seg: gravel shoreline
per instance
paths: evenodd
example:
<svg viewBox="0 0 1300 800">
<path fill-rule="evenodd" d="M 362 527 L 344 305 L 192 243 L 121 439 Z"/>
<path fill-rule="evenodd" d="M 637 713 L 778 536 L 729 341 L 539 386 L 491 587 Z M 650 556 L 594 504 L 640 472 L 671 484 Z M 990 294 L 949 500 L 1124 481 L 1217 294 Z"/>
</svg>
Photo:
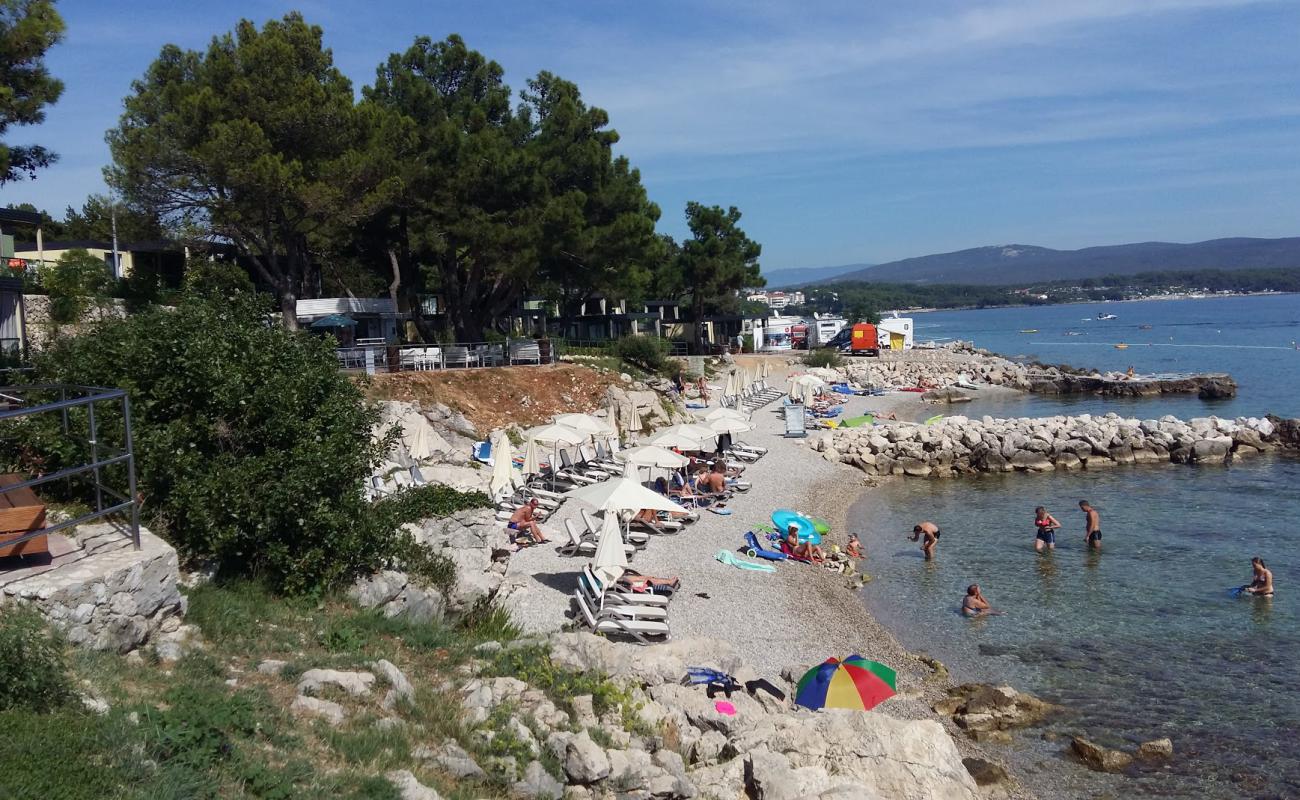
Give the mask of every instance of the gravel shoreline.
<svg viewBox="0 0 1300 800">
<path fill-rule="evenodd" d="M 845 545 L 849 508 L 868 495 L 876 481 L 847 465 L 829 462 L 800 439 L 785 439 L 779 400 L 754 412 L 755 430 L 739 438 L 770 448 L 768 455 L 747 467 L 744 476 L 754 487 L 730 502 L 731 516 L 708 513 L 679 535 L 656 537 L 632 559 L 632 567 L 647 574 L 680 576 L 683 587 L 673 602 L 670 623 L 674 638 L 705 637 L 726 640 L 758 672 L 775 676 L 788 665 L 804 669 L 830 656 L 843 657 L 856 652 L 897 669 L 899 695 L 878 710 L 903 719 L 939 719 L 949 730 L 962 753 L 1004 762 L 997 751 L 987 751 L 933 712 L 930 705 L 945 695 L 948 679 L 906 649 L 866 609 L 844 576 L 808 565 L 778 563 L 776 573 L 760 573 L 724 565 L 713 558 L 718 551 L 740 549 L 745 532 L 759 524 L 770 524 L 769 513 L 784 506 L 825 518 L 832 524 L 826 543 Z M 576 575 L 588 558 L 560 556 L 551 546 L 524 549 L 512 557 L 501 593 L 516 622 L 529 632 L 546 633 L 567 625 Z M 939 410 L 910 393 L 893 393 L 878 397 L 851 397 L 842 413 L 846 418 L 869 410 L 896 413 L 900 419 L 924 419 Z M 580 519 L 578 504 L 570 502 L 544 527 L 553 539 L 562 539 L 564 518 Z M 1022 787 L 1011 787 L 1003 796 L 1020 799 L 1034 797 Z M 783 386 L 783 372 L 775 369 L 770 382 Z M 870 552 L 858 570 L 871 574 Z"/>
</svg>

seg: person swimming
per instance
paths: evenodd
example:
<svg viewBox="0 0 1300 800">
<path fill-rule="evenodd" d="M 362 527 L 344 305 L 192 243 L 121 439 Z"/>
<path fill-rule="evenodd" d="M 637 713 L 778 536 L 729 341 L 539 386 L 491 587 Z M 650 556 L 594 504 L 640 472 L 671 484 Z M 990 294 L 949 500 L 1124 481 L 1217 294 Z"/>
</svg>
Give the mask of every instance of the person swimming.
<svg viewBox="0 0 1300 800">
<path fill-rule="evenodd" d="M 968 586 L 966 594 L 962 602 L 961 613 L 968 617 L 975 617 L 987 615 L 993 612 L 992 607 L 984 597 L 978 584 Z"/>
<path fill-rule="evenodd" d="M 914 526 L 910 540 L 914 542 L 921 541 L 921 547 L 925 560 L 932 560 L 934 553 L 934 549 L 941 535 L 940 529 L 932 522 L 924 521 Z"/>
<path fill-rule="evenodd" d="M 1087 546 L 1100 550 L 1102 537 L 1100 525 L 1100 514 L 1085 500 L 1080 500 L 1078 505 L 1085 514 L 1086 520 L 1085 542 Z"/>
<path fill-rule="evenodd" d="M 1251 559 L 1252 571 L 1252 581 L 1249 585 L 1242 587 L 1242 591 L 1255 596 L 1272 597 L 1274 593 L 1272 572 L 1266 566 L 1262 558 L 1257 556 Z"/>
<path fill-rule="evenodd" d="M 1046 511 L 1045 507 L 1040 506 L 1035 509 L 1035 521 L 1036 533 L 1035 550 L 1041 553 L 1045 546 L 1050 550 L 1055 550 L 1055 531 L 1061 527 L 1060 523 Z"/>
</svg>

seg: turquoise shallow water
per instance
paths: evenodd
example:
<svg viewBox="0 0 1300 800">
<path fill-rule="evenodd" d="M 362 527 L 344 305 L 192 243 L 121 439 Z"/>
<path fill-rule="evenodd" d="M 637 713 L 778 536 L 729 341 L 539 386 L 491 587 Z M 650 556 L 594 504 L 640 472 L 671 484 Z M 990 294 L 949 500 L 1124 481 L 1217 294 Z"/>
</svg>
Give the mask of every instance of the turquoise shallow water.
<svg viewBox="0 0 1300 800">
<path fill-rule="evenodd" d="M 867 571 L 875 578 L 863 591 L 864 603 L 910 647 L 944 659 L 963 680 L 1006 680 L 1070 709 L 1046 731 L 1066 738 L 1048 741 L 1032 730 L 1011 748 L 1020 769 L 1045 797 L 1300 798 L 1300 693 L 1295 687 L 1300 668 L 1300 458 L 1264 455 L 1229 467 L 1161 465 L 1075 473 L 988 475 L 943 481 L 907 480 L 892 483 L 857 505 L 849 519 L 868 547 Z M 973 412 L 1018 415 L 1116 411 L 1138 417 L 1260 414 L 1267 410 L 1300 416 L 1300 355 L 1290 350 L 1235 350 L 1231 366 L 1193 355 L 1158 369 L 1228 369 L 1240 378 L 1243 393 L 1227 405 L 1182 398 L 1120 404 L 1092 399 L 1067 404 L 1035 397 Z M 1132 784 L 1078 769 L 1063 752 L 1072 733 L 1119 747 L 1169 735 L 1178 753 L 1169 766 L 1139 769 Z M 1289 316 L 1300 318 L 1295 296 L 1105 306 L 1126 320 L 1132 307 L 1159 306 L 1171 317 L 1189 317 L 1219 303 L 1268 330 Z M 1249 557 L 1262 555 L 1274 573 L 1280 592 L 1271 600 L 1230 598 L 1228 588 L 1249 582 Z M 1033 551 L 1033 507 L 1042 504 L 1064 523 L 1056 553 L 1042 557 Z M 1102 513 L 1105 548 L 1100 555 L 1085 551 L 1077 500 L 1089 498 Z M 1004 616 L 971 621 L 956 613 L 966 585 L 977 581 Z M 906 537 L 915 521 L 932 519 L 944 530 L 936 560 L 927 564 Z M 1005 327 L 1005 320 L 981 321 L 979 315 L 1003 315 L 996 309 L 938 322 L 954 331 Z M 1103 350 L 1079 348 L 1071 363 L 1093 365 L 1084 355 Z M 961 333 L 981 346 L 1002 350 L 982 336 Z M 1088 307 L 1073 306 L 1069 318 L 1080 319 Z"/>
</svg>

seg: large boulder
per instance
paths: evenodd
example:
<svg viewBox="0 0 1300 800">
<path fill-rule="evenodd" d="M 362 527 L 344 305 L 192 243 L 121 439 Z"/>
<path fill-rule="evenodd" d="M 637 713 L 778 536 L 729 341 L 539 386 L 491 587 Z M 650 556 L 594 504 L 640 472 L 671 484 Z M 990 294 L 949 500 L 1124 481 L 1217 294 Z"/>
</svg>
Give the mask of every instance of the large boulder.
<svg viewBox="0 0 1300 800">
<path fill-rule="evenodd" d="M 448 610 L 461 614 L 478 603 L 495 595 L 503 580 L 511 551 L 510 542 L 503 525 L 495 519 L 495 512 L 491 509 L 473 509 L 459 512 L 449 517 L 428 519 L 405 527 L 418 541 L 452 561 L 456 569 L 456 582 L 447 594 Z"/>
<path fill-rule="evenodd" d="M 349 590 L 349 596 L 363 609 L 379 608 L 387 618 L 401 616 L 415 622 L 431 622 L 443 619 L 447 602 L 437 590 L 413 583 L 405 573 L 391 570 L 385 570 L 358 579 Z"/>
<path fill-rule="evenodd" d="M 1073 737 L 1071 744 L 1072 750 L 1088 767 L 1096 771 L 1115 773 L 1124 772 L 1133 762 L 1133 757 L 1121 751 L 1106 748 L 1081 737 Z"/>
</svg>

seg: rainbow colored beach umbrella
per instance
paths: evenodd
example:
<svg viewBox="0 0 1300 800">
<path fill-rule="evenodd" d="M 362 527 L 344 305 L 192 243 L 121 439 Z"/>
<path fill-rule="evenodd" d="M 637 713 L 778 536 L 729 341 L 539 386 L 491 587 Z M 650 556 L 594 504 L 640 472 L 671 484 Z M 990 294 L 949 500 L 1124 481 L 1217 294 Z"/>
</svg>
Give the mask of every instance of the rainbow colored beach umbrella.
<svg viewBox="0 0 1300 800">
<path fill-rule="evenodd" d="M 798 682 L 795 701 L 799 705 L 812 709 L 829 708 L 840 708 L 870 710 L 896 693 L 896 675 L 895 671 L 877 662 L 864 659 L 859 655 L 855 654 L 842 661 L 832 658 L 808 671 Z"/>
</svg>

